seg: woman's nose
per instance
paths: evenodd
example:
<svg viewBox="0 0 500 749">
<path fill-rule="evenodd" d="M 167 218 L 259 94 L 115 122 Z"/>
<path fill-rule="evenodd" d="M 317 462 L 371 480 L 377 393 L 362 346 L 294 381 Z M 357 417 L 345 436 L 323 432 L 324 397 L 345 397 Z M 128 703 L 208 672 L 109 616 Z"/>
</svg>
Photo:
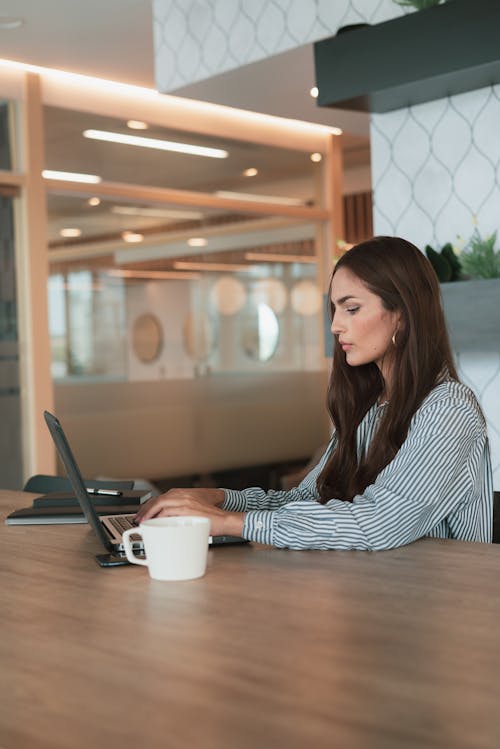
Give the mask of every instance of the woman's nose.
<svg viewBox="0 0 500 749">
<path fill-rule="evenodd" d="M 333 335 L 339 335 L 341 331 L 341 326 L 337 315 L 335 314 L 334 314 L 331 325 L 331 331 Z"/>
</svg>

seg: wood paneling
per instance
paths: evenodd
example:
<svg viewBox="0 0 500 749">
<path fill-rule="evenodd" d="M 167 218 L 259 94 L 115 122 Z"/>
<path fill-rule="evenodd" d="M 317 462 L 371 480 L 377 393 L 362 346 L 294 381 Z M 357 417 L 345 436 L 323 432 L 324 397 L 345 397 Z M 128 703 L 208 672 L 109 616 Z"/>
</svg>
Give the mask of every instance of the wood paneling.
<svg viewBox="0 0 500 749">
<path fill-rule="evenodd" d="M 372 196 L 372 192 L 364 192 L 344 196 L 343 203 L 344 211 L 345 241 L 350 244 L 356 244 L 373 236 L 373 217 Z"/>
</svg>

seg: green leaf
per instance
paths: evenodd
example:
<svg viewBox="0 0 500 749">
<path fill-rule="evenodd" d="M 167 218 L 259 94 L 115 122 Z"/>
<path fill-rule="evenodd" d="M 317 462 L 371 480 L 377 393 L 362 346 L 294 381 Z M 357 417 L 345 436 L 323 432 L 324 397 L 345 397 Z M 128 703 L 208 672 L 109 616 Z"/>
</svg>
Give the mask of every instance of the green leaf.
<svg viewBox="0 0 500 749">
<path fill-rule="evenodd" d="M 452 269 L 450 264 L 446 258 L 442 254 L 438 253 L 431 247 L 427 244 L 426 249 L 426 254 L 436 273 L 440 282 L 447 282 L 451 280 L 452 276 Z"/>
<path fill-rule="evenodd" d="M 451 243 L 446 243 L 441 250 L 441 255 L 446 258 L 450 265 L 452 273 L 450 281 L 455 281 L 460 280 L 462 273 L 462 266 L 460 261 L 453 249 Z"/>
<path fill-rule="evenodd" d="M 473 278 L 482 278 L 484 279 L 500 277 L 500 251 L 495 250 L 495 246 L 497 239 L 497 232 L 483 239 L 477 228 L 476 228 L 465 250 L 461 256 L 461 260 L 464 271 Z"/>
</svg>

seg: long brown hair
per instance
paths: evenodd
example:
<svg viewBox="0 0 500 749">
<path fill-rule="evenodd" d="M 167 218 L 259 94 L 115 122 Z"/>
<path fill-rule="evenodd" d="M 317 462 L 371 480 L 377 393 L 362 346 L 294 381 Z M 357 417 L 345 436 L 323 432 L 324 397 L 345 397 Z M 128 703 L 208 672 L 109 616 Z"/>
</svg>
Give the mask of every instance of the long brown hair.
<svg viewBox="0 0 500 749">
<path fill-rule="evenodd" d="M 333 498 L 350 501 L 376 479 L 381 470 L 393 459 L 406 437 L 411 419 L 425 397 L 433 388 L 443 372 L 458 380 L 443 312 L 438 279 L 429 261 L 412 243 L 400 238 L 379 236 L 357 245 L 343 255 L 333 270 L 330 287 L 336 272 L 341 268 L 347 269 L 363 282 L 369 290 L 380 297 L 386 310 L 399 310 L 401 317 L 393 352 L 393 390 L 368 451 L 358 461 L 356 437 L 357 428 L 370 407 L 374 405 L 384 390 L 383 378 L 375 362 L 353 367 L 347 364 L 345 354 L 335 337 L 332 367 L 327 395 L 327 403 L 336 433 L 336 446 L 316 480 L 321 503 Z M 330 300 L 330 313 L 333 318 L 333 306 Z"/>
</svg>

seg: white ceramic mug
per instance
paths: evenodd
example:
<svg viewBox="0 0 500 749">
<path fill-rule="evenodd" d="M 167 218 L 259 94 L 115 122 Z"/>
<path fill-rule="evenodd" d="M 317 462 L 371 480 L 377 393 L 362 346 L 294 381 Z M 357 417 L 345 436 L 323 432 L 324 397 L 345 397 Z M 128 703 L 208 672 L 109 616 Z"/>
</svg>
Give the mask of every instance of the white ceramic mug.
<svg viewBox="0 0 500 749">
<path fill-rule="evenodd" d="M 126 556 L 130 562 L 148 567 L 150 578 L 157 580 L 188 580 L 203 576 L 206 570 L 210 527 L 210 519 L 201 517 L 183 516 L 179 517 L 162 517 L 145 520 L 138 527 L 126 530 L 123 534 L 123 543 Z M 134 555 L 130 538 L 134 534 L 140 535 L 144 541 L 145 559 L 141 559 Z"/>
</svg>

